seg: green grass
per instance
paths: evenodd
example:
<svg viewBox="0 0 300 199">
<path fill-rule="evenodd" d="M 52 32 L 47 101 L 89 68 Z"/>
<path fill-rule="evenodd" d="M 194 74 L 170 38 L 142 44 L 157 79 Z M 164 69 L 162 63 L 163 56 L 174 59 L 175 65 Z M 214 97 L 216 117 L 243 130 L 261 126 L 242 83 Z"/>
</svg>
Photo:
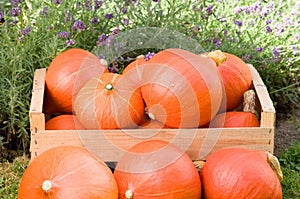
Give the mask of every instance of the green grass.
<svg viewBox="0 0 300 199">
<path fill-rule="evenodd" d="M 281 154 L 279 158 L 284 177 L 282 182 L 283 198 L 286 199 L 295 199 L 300 197 L 300 142 L 293 142 L 291 146 L 285 151 Z M 17 199 L 17 193 L 20 181 L 22 176 L 25 169 L 29 163 L 29 159 L 23 156 L 17 158 L 11 163 L 6 162 L 0 164 L 0 199 Z"/>
<path fill-rule="evenodd" d="M 17 197 L 19 185 L 22 175 L 26 168 L 29 163 L 29 159 L 27 157 L 23 156 L 22 157 L 18 157 L 11 163 L 8 162 L 0 163 L 0 198 L 3 199 L 16 199 Z"/>
</svg>

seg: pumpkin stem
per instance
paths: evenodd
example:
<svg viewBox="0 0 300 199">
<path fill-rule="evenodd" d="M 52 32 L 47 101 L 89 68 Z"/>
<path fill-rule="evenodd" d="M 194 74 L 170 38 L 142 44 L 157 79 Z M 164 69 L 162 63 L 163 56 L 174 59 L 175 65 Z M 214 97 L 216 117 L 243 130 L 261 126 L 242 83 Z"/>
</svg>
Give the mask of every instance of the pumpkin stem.
<svg viewBox="0 0 300 199">
<path fill-rule="evenodd" d="M 193 163 L 196 168 L 198 171 L 199 172 L 200 172 L 205 163 L 205 161 L 199 160 L 194 160 Z"/>
<path fill-rule="evenodd" d="M 220 50 L 216 50 L 216 51 L 209 52 L 207 55 L 215 61 L 217 65 L 218 66 L 224 62 L 225 62 L 227 58 L 226 58 L 225 54 L 221 51 Z"/>
<path fill-rule="evenodd" d="M 154 114 L 149 112 L 148 115 L 150 119 L 155 120 L 156 119 L 154 115 Z"/>
<path fill-rule="evenodd" d="M 126 199 L 132 199 L 133 198 L 133 194 L 132 190 L 126 190 L 125 195 Z"/>
<path fill-rule="evenodd" d="M 49 193 L 52 186 L 52 182 L 49 180 L 45 180 L 42 185 L 42 189 L 47 195 Z"/>
<path fill-rule="evenodd" d="M 283 177 L 283 174 L 281 169 L 280 164 L 276 156 L 275 156 L 269 152 L 266 152 L 267 156 L 267 161 L 268 163 L 272 169 L 276 174 L 279 180 L 282 181 Z"/>
<path fill-rule="evenodd" d="M 106 60 L 104 59 L 100 59 L 100 63 L 105 66 L 109 65 L 108 64 Z"/>
<path fill-rule="evenodd" d="M 138 59 L 146 57 L 143 55 L 139 55 L 135 58 Z"/>
<path fill-rule="evenodd" d="M 255 113 L 255 91 L 251 89 L 246 91 L 245 91 L 243 95 L 243 112 L 250 112 Z"/>
<path fill-rule="evenodd" d="M 109 92 L 110 91 L 114 89 L 114 86 L 110 83 L 109 83 L 105 85 L 105 90 L 106 88 Z"/>
</svg>

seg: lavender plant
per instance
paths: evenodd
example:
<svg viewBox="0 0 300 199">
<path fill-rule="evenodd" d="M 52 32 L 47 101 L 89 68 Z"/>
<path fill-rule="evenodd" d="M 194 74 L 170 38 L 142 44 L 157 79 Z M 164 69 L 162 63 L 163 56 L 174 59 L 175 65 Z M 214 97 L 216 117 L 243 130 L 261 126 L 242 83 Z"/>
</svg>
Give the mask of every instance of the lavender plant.
<svg viewBox="0 0 300 199">
<path fill-rule="evenodd" d="M 0 5 L 0 63 L 1 67 L 0 74 L 0 127 L 5 147 L 21 150 L 28 149 L 29 139 L 29 125 L 28 112 L 30 100 L 33 73 L 36 68 L 47 68 L 52 59 L 60 52 L 68 48 L 76 47 L 95 52 L 100 58 L 104 54 L 99 50 L 109 46 L 118 51 L 119 45 L 113 40 L 126 31 L 153 27 L 157 27 L 170 32 L 175 31 L 201 44 L 202 49 L 194 49 L 197 53 L 217 49 L 235 54 L 257 68 L 266 84 L 273 100 L 278 105 L 296 105 L 300 100 L 299 91 L 300 78 L 299 59 L 299 29 L 300 17 L 299 10 L 300 6 L 299 2 L 291 0 L 283 1 L 271 1 L 253 0 L 249 1 L 207 0 L 121 0 L 108 1 L 96 0 L 47 0 L 41 1 L 19 0 L 1 0 Z M 121 72 L 124 67 L 138 55 L 143 54 L 147 57 L 159 50 L 155 46 L 151 48 L 139 48 L 120 53 L 109 59 L 110 69 L 115 72 Z M 152 34 L 145 32 L 149 43 L 155 41 L 165 41 L 166 47 L 169 41 L 184 49 L 185 42 L 181 42 L 180 38 L 170 38 L 158 33 Z"/>
</svg>

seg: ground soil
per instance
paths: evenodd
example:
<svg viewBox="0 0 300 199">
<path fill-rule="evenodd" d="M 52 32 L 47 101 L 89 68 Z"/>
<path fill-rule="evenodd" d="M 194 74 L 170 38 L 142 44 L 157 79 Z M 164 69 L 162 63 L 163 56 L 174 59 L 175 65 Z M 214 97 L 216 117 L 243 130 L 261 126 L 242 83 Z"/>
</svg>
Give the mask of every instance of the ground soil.
<svg viewBox="0 0 300 199">
<path fill-rule="evenodd" d="M 300 104 L 299 106 L 293 109 L 283 108 L 277 108 L 276 113 L 276 124 L 274 146 L 275 144 L 274 152 L 276 156 L 279 156 L 282 151 L 287 149 L 290 144 L 294 141 L 296 141 L 300 142 Z"/>
</svg>

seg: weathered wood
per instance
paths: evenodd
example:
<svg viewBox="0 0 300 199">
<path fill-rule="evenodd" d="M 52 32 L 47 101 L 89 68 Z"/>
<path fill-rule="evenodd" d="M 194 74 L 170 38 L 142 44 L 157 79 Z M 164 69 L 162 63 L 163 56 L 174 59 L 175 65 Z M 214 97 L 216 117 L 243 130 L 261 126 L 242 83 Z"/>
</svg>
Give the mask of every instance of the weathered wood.
<svg viewBox="0 0 300 199">
<path fill-rule="evenodd" d="M 272 101 L 270 97 L 267 89 L 257 70 L 251 65 L 249 63 L 249 67 L 252 73 L 253 85 L 255 89 L 256 93 L 257 96 L 260 103 L 260 106 L 262 110 L 260 120 L 260 126 L 263 127 L 274 127 L 275 125 L 275 116 L 276 112 Z"/>
<path fill-rule="evenodd" d="M 84 146 L 95 154 L 104 161 L 118 161 L 122 154 L 132 146 L 144 140 L 155 139 L 163 140 L 171 142 L 185 151 L 194 160 L 204 160 L 213 152 L 222 148 L 233 147 L 240 147 L 244 148 L 268 151 L 273 153 L 272 139 L 274 131 L 268 128 L 235 128 L 219 129 L 216 128 L 212 129 L 146 129 L 141 131 L 137 129 L 119 130 L 73 130 L 41 131 L 32 133 L 32 143 L 31 141 L 32 158 L 46 150 L 53 147 L 63 145 L 67 145 Z"/>
<path fill-rule="evenodd" d="M 268 151 L 273 153 L 274 145 L 275 110 L 266 88 L 256 69 L 252 65 L 248 65 L 252 72 L 253 80 L 253 88 L 257 96 L 256 109 L 260 117 L 260 127 L 250 128 L 226 128 L 222 129 L 212 128 L 186 129 L 134 129 L 112 130 L 58 130 L 45 130 L 45 116 L 42 111 L 45 87 L 45 79 L 46 69 L 40 69 L 36 70 L 34 80 L 33 90 L 30 109 L 31 141 L 30 150 L 32 159 L 46 150 L 56 146 L 67 145 L 83 146 L 89 149 L 104 161 L 118 161 L 122 154 L 132 146 L 144 140 L 157 139 L 169 141 L 181 148 L 194 160 L 204 160 L 213 152 L 222 148 L 233 147 L 239 147 L 251 149 Z"/>
<path fill-rule="evenodd" d="M 30 122 L 30 129 L 31 131 L 40 130 L 44 130 L 45 128 L 45 116 L 42 112 L 43 108 L 44 95 L 45 87 L 45 82 L 46 70 L 44 67 L 43 69 L 39 69 L 35 70 L 33 81 L 33 85 L 32 92 L 30 108 L 29 112 Z"/>
</svg>

